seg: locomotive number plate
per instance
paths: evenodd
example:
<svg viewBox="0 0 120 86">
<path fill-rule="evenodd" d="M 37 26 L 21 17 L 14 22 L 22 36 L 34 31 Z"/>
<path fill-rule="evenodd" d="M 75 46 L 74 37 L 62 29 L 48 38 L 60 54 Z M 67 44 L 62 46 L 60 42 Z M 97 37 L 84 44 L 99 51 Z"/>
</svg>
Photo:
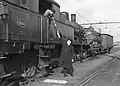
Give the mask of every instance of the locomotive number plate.
<svg viewBox="0 0 120 86">
<path fill-rule="evenodd" d="M 19 27 L 24 28 L 26 28 L 27 24 L 25 23 L 27 22 L 21 19 L 17 19 L 17 25 L 18 23 Z"/>
</svg>

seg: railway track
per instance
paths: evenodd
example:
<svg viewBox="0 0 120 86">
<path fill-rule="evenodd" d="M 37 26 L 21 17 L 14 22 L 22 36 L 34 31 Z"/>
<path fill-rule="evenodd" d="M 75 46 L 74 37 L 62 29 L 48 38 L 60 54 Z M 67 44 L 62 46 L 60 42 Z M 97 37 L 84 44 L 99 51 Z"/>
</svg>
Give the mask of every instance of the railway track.
<svg viewBox="0 0 120 86">
<path fill-rule="evenodd" d="M 74 86 L 84 86 L 89 82 L 103 71 L 108 67 L 109 67 L 109 65 L 113 63 L 115 60 L 120 59 L 118 58 L 120 55 L 119 55 L 115 57 L 113 57 L 113 59 L 106 63 L 106 64 L 99 68 L 100 69 L 96 71 L 90 75 L 86 78 L 81 81 L 75 85 L 71 85 Z M 24 85 L 19 85 L 22 86 L 28 86 L 27 83 L 29 83 L 34 80 L 37 81 L 33 78 L 31 79 L 27 80 L 29 81 L 24 82 Z M 72 86 L 70 85 L 54 85 L 57 86 Z M 50 86 L 51 86 L 51 85 L 50 84 Z"/>
<path fill-rule="evenodd" d="M 112 57 L 113 59 L 106 63 L 106 64 L 99 68 L 100 69 L 96 71 L 90 75 L 89 76 L 78 83 L 76 84 L 68 84 L 67 86 L 84 86 L 88 83 L 94 78 L 97 76 L 108 67 L 109 67 L 110 63 L 111 64 L 118 59 L 119 59 L 120 55 L 119 55 L 115 57 Z M 36 79 L 38 82 L 39 80 L 35 78 L 30 78 L 32 79 L 29 79 L 26 81 L 20 84 L 22 85 L 19 86 L 29 86 L 28 83 L 31 83 L 35 81 L 36 83 Z M 60 86 L 65 86 L 67 85 L 59 85 Z M 57 85 L 55 85 L 55 86 L 59 86 Z M 36 85 L 35 84 L 35 86 L 36 86 Z M 38 85 L 37 84 L 37 86 L 38 86 Z M 50 84 L 50 86 L 51 86 L 51 85 Z"/>
<path fill-rule="evenodd" d="M 78 83 L 78 84 L 75 85 L 55 85 L 55 86 L 85 86 L 86 84 L 89 83 L 92 79 L 99 75 L 102 71 L 104 71 L 106 68 L 109 67 L 110 64 L 111 64 L 118 59 L 119 56 L 117 56 L 108 62 L 100 68 L 99 68 L 100 69 L 91 74 L 91 75 L 88 76 L 88 77 Z M 27 83 L 31 82 L 31 80 L 33 80 L 33 78 L 26 82 L 26 83 L 24 83 L 24 85 L 20 85 L 20 86 L 30 86 L 26 84 Z M 53 86 L 53 85 L 50 85 L 50 86 Z M 26 85 L 25 84 L 26 84 Z M 38 85 L 37 85 L 38 86 Z"/>
<path fill-rule="evenodd" d="M 110 64 L 114 62 L 114 61 L 118 59 L 119 56 L 117 56 L 111 60 L 104 65 L 99 69 L 93 73 L 83 80 L 81 81 L 76 85 L 74 86 L 85 86 L 85 84 L 87 84 L 89 82 L 103 71 L 108 67 L 109 67 Z"/>
</svg>

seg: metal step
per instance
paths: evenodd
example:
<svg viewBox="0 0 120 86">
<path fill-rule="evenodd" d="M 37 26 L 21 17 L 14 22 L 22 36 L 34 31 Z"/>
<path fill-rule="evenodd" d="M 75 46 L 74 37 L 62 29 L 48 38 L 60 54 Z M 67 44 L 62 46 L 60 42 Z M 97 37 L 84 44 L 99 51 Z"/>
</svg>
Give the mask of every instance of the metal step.
<svg viewBox="0 0 120 86">
<path fill-rule="evenodd" d="M 0 59 L 4 59 L 8 57 L 0 57 Z"/>
</svg>

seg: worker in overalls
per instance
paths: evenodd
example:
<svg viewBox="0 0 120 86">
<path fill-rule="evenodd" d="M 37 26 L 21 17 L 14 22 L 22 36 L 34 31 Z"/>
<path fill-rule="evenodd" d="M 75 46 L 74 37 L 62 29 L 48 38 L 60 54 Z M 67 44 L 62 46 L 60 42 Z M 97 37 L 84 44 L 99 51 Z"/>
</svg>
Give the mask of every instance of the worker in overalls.
<svg viewBox="0 0 120 86">
<path fill-rule="evenodd" d="M 59 60 L 60 66 L 64 69 L 60 72 L 63 73 L 65 77 L 69 74 L 69 75 L 73 76 L 73 71 L 72 60 L 73 52 L 73 48 L 71 44 L 71 41 L 69 40 L 66 41 L 65 39 L 61 39 L 62 49 L 61 50 L 61 54 Z"/>
</svg>

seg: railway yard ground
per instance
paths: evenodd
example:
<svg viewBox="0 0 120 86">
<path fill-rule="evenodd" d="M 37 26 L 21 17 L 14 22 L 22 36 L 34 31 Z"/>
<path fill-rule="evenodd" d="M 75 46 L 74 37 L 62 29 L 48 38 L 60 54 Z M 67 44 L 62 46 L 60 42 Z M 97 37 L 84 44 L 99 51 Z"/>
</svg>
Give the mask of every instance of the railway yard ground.
<svg viewBox="0 0 120 86">
<path fill-rule="evenodd" d="M 29 81 L 29 83 L 27 84 L 27 86 L 119 86 L 119 85 L 108 85 L 106 84 L 107 82 L 111 82 L 112 83 L 112 76 L 117 74 L 114 74 L 114 72 L 119 70 L 119 72 L 120 72 L 120 68 L 119 65 L 120 65 L 120 60 L 117 59 L 116 61 L 115 57 L 119 56 L 120 55 L 120 48 L 118 47 L 113 49 L 110 54 L 103 54 L 103 55 L 98 55 L 98 56 L 96 56 L 96 58 L 92 58 L 84 61 L 83 63 L 77 62 L 72 65 L 74 66 L 74 77 L 68 76 L 67 77 L 64 77 L 63 74 L 60 73 L 61 70 L 62 70 L 62 68 L 58 68 L 54 70 L 54 73 L 52 75 L 48 76 L 48 77 L 42 78 L 41 79 L 37 77 L 34 77 L 32 80 Z M 110 68 L 107 68 L 107 67 L 110 67 L 108 66 L 109 65 L 113 64 L 112 68 L 111 67 Z M 105 74 L 99 75 L 99 72 L 104 71 L 104 72 L 101 72 Z M 104 81 L 105 78 L 107 77 L 109 79 Z M 109 73 L 109 71 L 108 70 L 111 70 L 111 72 Z M 119 73 L 118 77 L 120 76 L 120 73 Z M 100 79 L 100 83 L 98 79 Z M 107 76 L 107 73 L 109 73 Z M 104 77 L 104 75 L 106 76 L 106 77 Z M 108 75 L 111 75 L 108 77 Z M 117 76 L 115 77 L 115 80 Z M 101 85 L 101 83 L 104 83 Z M 93 78 L 95 77 L 96 79 Z M 108 72 L 106 73 L 106 71 Z M 97 76 L 96 78 L 95 76 Z M 109 78 L 111 78 L 110 80 Z M 95 83 L 96 85 L 94 85 Z M 106 71 L 103 70 L 106 70 Z M 112 68 L 114 68 L 112 69 Z M 39 76 L 39 74 L 38 75 Z M 107 81 L 105 82 L 105 81 Z M 97 83 L 99 83 L 97 84 Z M 116 66 L 117 65 L 117 66 Z M 118 67 L 119 67 L 119 68 Z M 97 75 L 98 75 L 98 76 Z M 94 76 L 94 77 L 93 76 Z M 92 80 L 93 79 L 93 80 Z M 119 82 L 119 81 L 118 81 Z M 87 84 L 86 83 L 87 83 Z M 85 85 L 86 84 L 86 85 Z"/>
<path fill-rule="evenodd" d="M 101 73 L 97 75 L 97 76 L 87 83 L 86 82 L 85 86 L 120 86 L 120 60 L 116 60 L 112 62 L 107 68 L 102 71 L 101 72 Z"/>
</svg>

